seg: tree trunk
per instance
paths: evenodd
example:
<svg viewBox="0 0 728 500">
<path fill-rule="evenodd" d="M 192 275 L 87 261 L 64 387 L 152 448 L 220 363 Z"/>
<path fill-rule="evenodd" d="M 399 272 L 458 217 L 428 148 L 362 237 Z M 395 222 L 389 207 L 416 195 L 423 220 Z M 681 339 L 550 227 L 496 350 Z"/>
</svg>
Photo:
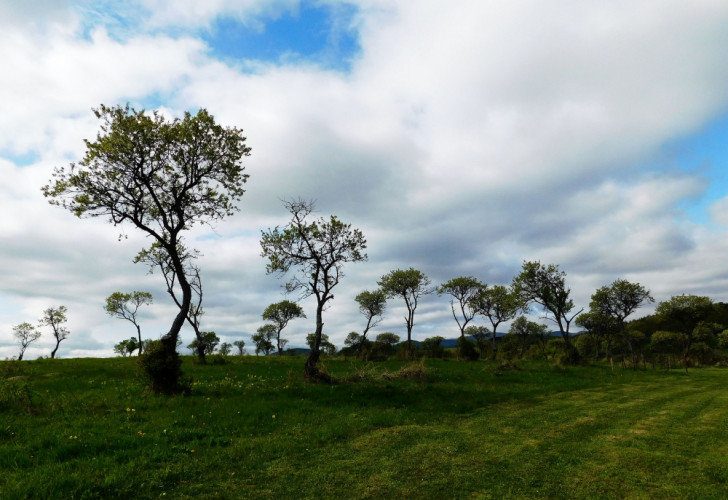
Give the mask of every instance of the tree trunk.
<svg viewBox="0 0 728 500">
<path fill-rule="evenodd" d="M 143 352 L 143 347 L 140 326 L 135 324 L 136 327 L 138 332 L 138 356 L 141 356 Z"/>
<path fill-rule="evenodd" d="M 52 352 L 51 355 L 51 359 L 54 359 L 57 351 L 59 347 L 60 343 L 60 340 L 58 340 L 55 347 Z"/>
<path fill-rule="evenodd" d="M 304 368 L 304 378 L 308 380 L 316 380 L 318 373 L 317 365 L 320 355 L 320 346 L 323 327 L 322 312 L 324 304 L 320 302 L 317 304 L 316 317 L 316 327 L 314 343 L 307 358 Z"/>
</svg>

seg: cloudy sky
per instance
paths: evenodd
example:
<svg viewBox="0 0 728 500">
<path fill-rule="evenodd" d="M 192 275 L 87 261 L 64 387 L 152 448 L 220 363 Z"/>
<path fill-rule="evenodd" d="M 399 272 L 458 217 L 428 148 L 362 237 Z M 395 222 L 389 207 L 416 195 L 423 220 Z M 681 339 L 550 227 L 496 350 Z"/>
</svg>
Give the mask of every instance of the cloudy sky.
<svg viewBox="0 0 728 500">
<path fill-rule="evenodd" d="M 103 220 L 81 219 L 47 203 L 40 191 L 55 168 L 82 158 L 85 138 L 94 138 L 99 125 L 91 110 L 102 104 L 162 110 L 171 117 L 206 107 L 222 124 L 244 128 L 252 154 L 245 163 L 250 178 L 238 214 L 210 228 L 196 229 L 187 240 L 200 251 L 207 312 L 202 326 L 229 341 L 246 339 L 261 325 L 265 306 L 284 299 L 281 278 L 266 275 L 259 243 L 260 231 L 288 221 L 280 199 L 315 199 L 320 216 L 336 215 L 363 231 L 368 240 L 368 262 L 350 265 L 325 316 L 325 331 L 339 347 L 350 330 L 361 331 L 364 321 L 352 298 L 392 269 L 418 267 L 437 284 L 457 276 L 472 275 L 490 284 L 508 284 L 525 259 L 561 265 L 579 307 L 586 306 L 594 289 L 622 277 L 650 287 L 658 302 L 682 292 L 728 301 L 728 60 L 728 3 L 721 0 L 576 2 L 504 1 L 318 0 L 138 0 L 123 2 L 31 0 L 0 2 L 0 200 L 3 216 L 0 220 L 0 359 L 18 354 L 11 326 L 36 321 L 46 307 L 67 305 L 71 335 L 58 350 L 61 357 L 112 355 L 113 344 L 136 333 L 132 324 L 105 316 L 103 301 L 114 291 L 146 290 L 156 299 L 141 315 L 143 336 L 154 339 L 167 331 L 175 311 L 160 278 L 131 259 L 151 242 L 132 227 L 112 227 Z M 426 297 L 417 312 L 414 338 L 457 334 L 446 297 Z M 379 330 L 406 335 L 401 304 L 393 299 Z M 293 321 L 285 331 L 292 345 L 303 345 L 312 319 Z M 28 350 L 27 358 L 49 354 L 53 342 L 48 333 Z M 301 302 L 313 319 L 313 303 Z M 184 330 L 185 345 L 193 332 Z"/>
</svg>

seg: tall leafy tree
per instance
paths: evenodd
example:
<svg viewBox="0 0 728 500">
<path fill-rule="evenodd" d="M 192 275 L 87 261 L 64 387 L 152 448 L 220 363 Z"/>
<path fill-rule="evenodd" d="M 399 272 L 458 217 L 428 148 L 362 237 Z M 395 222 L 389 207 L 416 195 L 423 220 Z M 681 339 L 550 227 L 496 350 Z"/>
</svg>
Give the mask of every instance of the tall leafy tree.
<svg viewBox="0 0 728 500">
<path fill-rule="evenodd" d="M 474 299 L 475 307 L 478 313 L 488 318 L 492 326 L 492 336 L 493 348 L 496 349 L 497 329 L 501 323 L 509 321 L 515 317 L 519 310 L 523 309 L 523 304 L 519 297 L 519 295 L 507 287 L 502 285 L 498 285 L 490 286 L 484 285 Z"/>
<path fill-rule="evenodd" d="M 41 337 L 41 332 L 37 330 L 34 326 L 29 323 L 25 322 L 13 327 L 13 335 L 18 341 L 21 347 L 18 357 L 18 361 L 22 361 L 25 352 L 30 343 L 34 342 Z"/>
<path fill-rule="evenodd" d="M 410 354 L 413 353 L 412 342 L 411 336 L 414 324 L 414 316 L 420 297 L 433 293 L 434 289 L 430 287 L 431 281 L 425 274 L 420 271 L 413 268 L 405 270 L 394 270 L 383 276 L 378 283 L 382 291 L 386 294 L 388 298 L 403 298 L 407 309 L 407 315 L 405 319 L 407 330 L 407 348 Z"/>
<path fill-rule="evenodd" d="M 564 341 L 567 353 L 571 361 L 576 361 L 579 357 L 578 352 L 571 341 L 570 330 L 571 324 L 584 308 L 574 312 L 575 306 L 571 296 L 571 289 L 566 286 L 565 277 L 565 272 L 559 270 L 558 265 L 550 264 L 545 266 L 538 261 L 525 261 L 520 274 L 514 278 L 513 288 L 524 304 L 536 304 L 541 306 L 545 314 L 545 318 L 555 323 L 558 327 Z"/>
<path fill-rule="evenodd" d="M 169 256 L 170 265 L 174 268 L 182 296 L 179 313 L 175 316 L 169 331 L 162 339 L 162 348 L 155 351 L 161 363 L 169 364 L 170 370 L 155 370 L 155 376 L 164 378 L 151 384 L 162 392 L 176 392 L 183 389 L 179 383 L 179 360 L 176 353 L 177 338 L 189 312 L 192 300 L 192 292 L 183 256 L 180 252 L 184 232 L 196 224 L 215 222 L 238 211 L 236 203 L 242 197 L 247 176 L 241 162 L 250 150 L 240 129 L 220 126 L 206 110 L 202 109 L 195 115 L 186 112 L 182 119 L 166 120 L 160 112 L 138 111 L 128 106 L 102 107 L 93 111 L 102 124 L 95 141 L 86 140 L 86 153 L 82 160 L 67 168 L 56 168 L 50 183 L 43 187 L 43 193 L 54 204 L 64 207 L 79 217 L 106 217 L 113 225 L 130 224 L 151 237 Z"/>
<path fill-rule="evenodd" d="M 484 284 L 472 276 L 454 278 L 438 287 L 438 294 L 448 294 L 452 296 L 450 303 L 453 316 L 459 328 L 462 338 L 469 322 L 474 318 L 477 313 L 477 306 L 475 306 L 474 301 L 477 296 L 484 287 Z M 459 314 L 456 310 L 456 301 Z"/>
<path fill-rule="evenodd" d="M 366 336 L 369 330 L 380 323 L 384 312 L 386 308 L 386 294 L 381 290 L 370 291 L 366 290 L 360 293 L 355 297 L 355 301 L 359 304 L 359 310 L 366 319 L 367 323 L 362 334 L 362 340 L 366 340 Z M 363 343 L 361 342 L 357 345 L 361 346 Z"/>
<path fill-rule="evenodd" d="M 601 287 L 591 296 L 590 311 L 613 319 L 633 359 L 633 366 L 636 366 L 636 355 L 632 340 L 625 325 L 625 319 L 637 309 L 646 303 L 655 302 L 649 290 L 638 283 L 632 283 L 623 279 L 617 279 L 610 285 Z"/>
<path fill-rule="evenodd" d="M 333 291 L 344 275 L 342 266 L 349 262 L 366 261 L 366 241 L 361 231 L 342 222 L 335 216 L 313 220 L 309 217 L 314 209 L 314 202 L 298 200 L 283 202 L 293 218 L 285 227 L 277 227 L 263 232 L 261 242 L 263 257 L 268 259 L 267 272 L 283 275 L 295 267 L 298 271 L 285 286 L 288 293 L 299 291 L 302 297 L 314 296 L 317 302 L 316 313 L 316 326 L 313 343 L 304 367 L 304 376 L 309 379 L 314 379 L 319 375 L 317 364 L 320 356 L 321 338 L 323 331 L 323 311 L 328 302 L 334 298 Z"/>
<path fill-rule="evenodd" d="M 143 305 L 148 305 L 152 303 L 153 297 L 150 292 L 134 291 L 130 293 L 114 292 L 106 299 L 105 309 L 108 315 L 114 317 L 130 321 L 136 328 L 138 336 L 138 352 L 141 356 L 143 348 L 140 325 L 137 321 L 137 315 L 139 308 Z"/>
<path fill-rule="evenodd" d="M 54 359 L 60 344 L 60 343 L 68 337 L 70 333 L 64 325 L 67 321 L 67 310 L 66 306 L 62 305 L 58 307 L 52 307 L 44 310 L 41 318 L 39 322 L 41 326 L 48 326 L 51 328 L 51 332 L 56 341 L 56 344 L 51 354 L 51 358 Z"/>
<path fill-rule="evenodd" d="M 297 303 L 285 300 L 280 302 L 269 305 L 262 314 L 263 319 L 272 322 L 276 327 L 276 346 L 279 355 L 282 355 L 283 348 L 288 342 L 281 339 L 281 332 L 286 327 L 290 320 L 298 318 L 306 318 L 303 310 Z"/>
</svg>

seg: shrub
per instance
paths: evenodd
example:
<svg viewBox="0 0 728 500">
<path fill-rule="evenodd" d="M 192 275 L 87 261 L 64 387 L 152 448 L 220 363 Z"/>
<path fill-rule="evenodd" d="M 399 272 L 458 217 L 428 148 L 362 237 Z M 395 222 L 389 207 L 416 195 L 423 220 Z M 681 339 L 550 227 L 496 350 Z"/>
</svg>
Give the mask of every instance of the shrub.
<svg viewBox="0 0 728 500">
<path fill-rule="evenodd" d="M 479 359 L 479 354 L 476 348 L 475 343 L 466 337 L 462 336 L 456 340 L 457 346 L 457 355 L 459 359 L 463 359 L 473 361 Z"/>
<path fill-rule="evenodd" d="M 165 394 L 175 394 L 182 393 L 189 394 L 191 387 L 191 380 L 182 377 L 181 366 L 182 362 L 176 349 L 168 350 L 164 344 L 165 339 L 152 342 L 147 345 L 143 353 L 139 358 L 138 363 L 143 376 L 151 389 L 156 393 Z"/>
</svg>

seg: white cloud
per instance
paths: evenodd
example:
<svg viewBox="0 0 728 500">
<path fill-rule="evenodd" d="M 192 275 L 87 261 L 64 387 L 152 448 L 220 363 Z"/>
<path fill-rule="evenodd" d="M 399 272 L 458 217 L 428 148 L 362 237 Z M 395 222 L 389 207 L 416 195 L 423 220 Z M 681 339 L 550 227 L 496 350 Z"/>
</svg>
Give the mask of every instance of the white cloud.
<svg viewBox="0 0 728 500">
<path fill-rule="evenodd" d="M 678 293 L 707 293 L 723 301 L 728 270 L 722 232 L 690 223 L 678 207 L 703 195 L 706 180 L 670 169 L 659 172 L 641 170 L 666 142 L 699 129 L 728 105 L 728 61 L 721 51 L 727 41 L 728 6 L 718 2 L 614 2 L 607 4 L 482 3 L 362 2 L 357 18 L 362 53 L 347 75 L 299 63 L 288 65 L 241 62 L 239 68 L 217 61 L 193 32 L 223 14 L 262 21 L 277 14 L 258 2 L 163 3 L 149 0 L 142 5 L 149 17 L 141 31 L 116 38 L 100 25 L 84 31 L 83 9 L 50 10 L 44 23 L 16 24 L 0 31 L 0 57 L 5 63 L 0 91 L 7 98 L 0 120 L 0 172 L 0 203 L 10 216 L 1 221 L 3 286 L 0 291 L 14 306 L 0 309 L 0 326 L 6 331 L 51 305 L 67 303 L 79 333 L 69 352 L 86 353 L 82 342 L 100 342 L 108 355 L 112 344 L 132 334 L 102 313 L 103 298 L 114 290 L 150 289 L 156 294 L 148 319 L 150 331 L 162 334 L 174 312 L 157 277 L 130 262 L 147 240 L 128 227 L 129 240 L 116 242 L 119 230 L 99 221 L 80 221 L 43 201 L 39 189 L 50 177 L 52 168 L 80 158 L 84 139 L 93 137 L 98 124 L 89 109 L 103 103 L 160 104 L 169 115 L 206 106 L 222 124 L 244 127 L 254 154 L 244 162 L 251 175 L 239 214 L 210 229 L 198 228 L 188 239 L 205 254 L 200 260 L 208 300 L 207 328 L 246 339 L 261 323 L 260 314 L 268 304 L 282 299 L 277 278 L 266 274 L 259 249 L 260 230 L 287 222 L 280 197 L 316 198 L 322 216 L 333 213 L 363 230 L 369 241 L 369 263 L 351 266 L 326 317 L 327 331 L 340 346 L 349 331 L 362 329 L 353 297 L 391 269 L 416 266 L 438 281 L 469 273 L 491 282 L 508 283 L 524 258 L 557 263 L 567 272 L 579 305 L 586 305 L 593 290 L 623 276 L 652 288 L 658 301 Z M 423 304 L 415 337 L 454 331 L 447 300 L 431 296 Z M 394 302 L 381 328 L 403 333 L 402 313 Z M 302 345 L 311 324 L 301 320 L 289 332 L 293 345 Z M 727 225 L 725 198 L 710 209 L 716 223 Z M 17 167 L 12 159 L 31 151 L 39 156 L 26 167 Z M 14 355 L 15 349 L 0 336 L 0 356 Z M 296 9 L 297 2 L 277 2 L 272 9 Z"/>
</svg>

